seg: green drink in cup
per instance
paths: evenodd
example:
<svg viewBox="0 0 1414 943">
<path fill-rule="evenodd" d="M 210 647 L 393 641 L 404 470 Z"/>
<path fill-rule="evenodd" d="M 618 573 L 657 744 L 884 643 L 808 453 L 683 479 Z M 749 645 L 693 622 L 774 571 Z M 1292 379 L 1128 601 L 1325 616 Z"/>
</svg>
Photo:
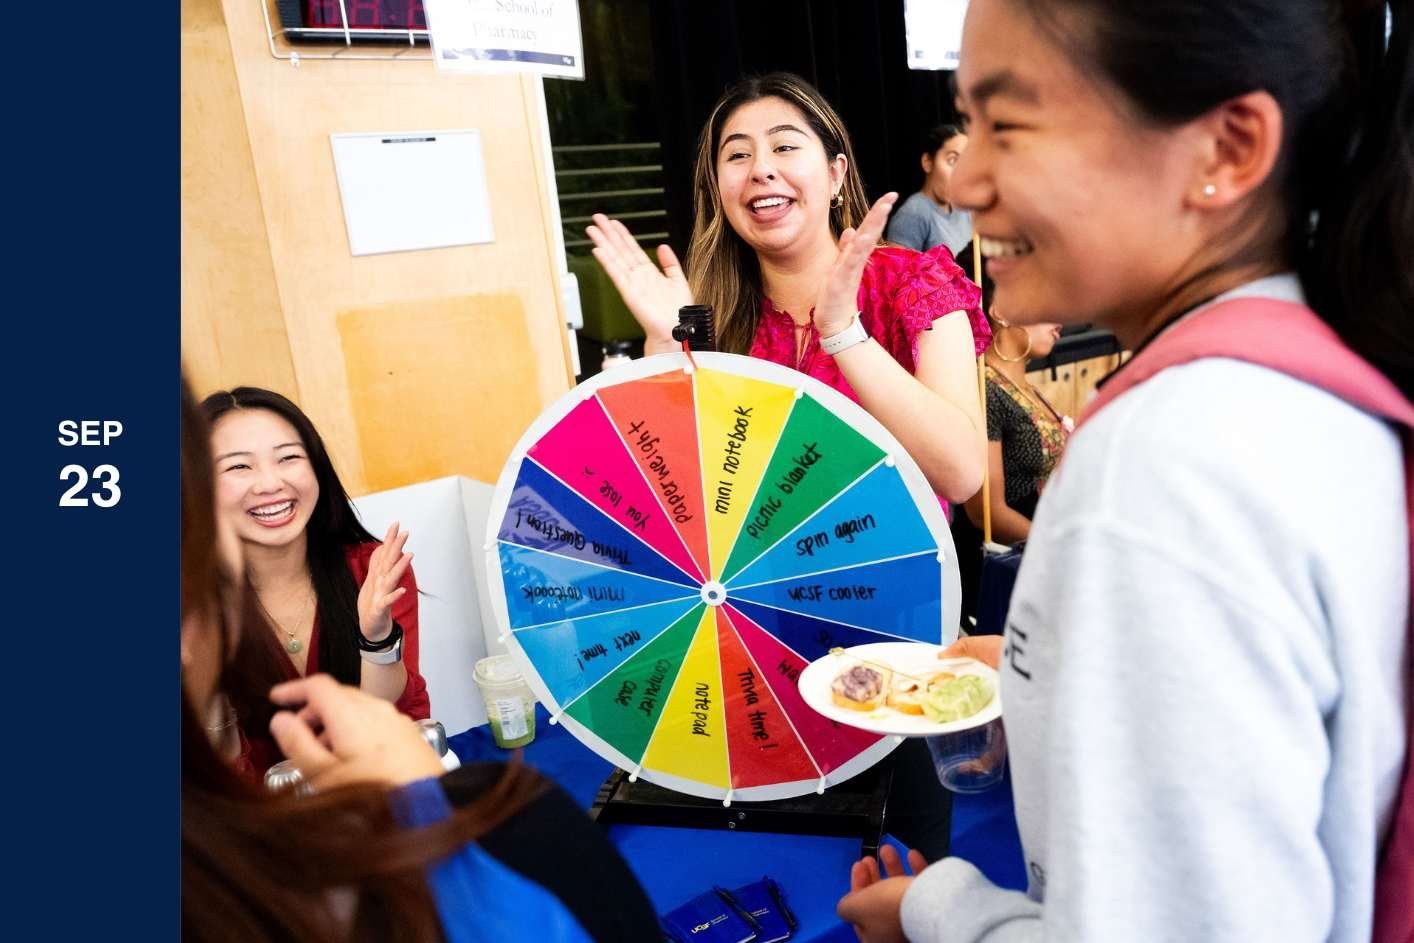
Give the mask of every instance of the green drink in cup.
<svg viewBox="0 0 1414 943">
<path fill-rule="evenodd" d="M 499 747 L 508 749 L 523 746 L 533 741 L 535 734 L 535 698 L 510 655 L 496 655 L 480 659 L 475 668 L 474 677 L 483 698 L 496 743 Z"/>
</svg>

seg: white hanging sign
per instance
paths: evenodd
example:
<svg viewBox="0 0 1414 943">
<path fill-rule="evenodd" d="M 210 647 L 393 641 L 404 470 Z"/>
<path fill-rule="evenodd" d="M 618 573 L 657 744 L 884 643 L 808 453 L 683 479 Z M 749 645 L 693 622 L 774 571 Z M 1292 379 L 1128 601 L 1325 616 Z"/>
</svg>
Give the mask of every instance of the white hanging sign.
<svg viewBox="0 0 1414 943">
<path fill-rule="evenodd" d="M 436 67 L 449 71 L 479 73 L 532 73 L 551 77 L 584 79 L 582 40 L 577 0 L 423 0 Z"/>
<path fill-rule="evenodd" d="M 905 0 L 907 63 L 911 70 L 955 70 L 959 63 L 963 24 L 969 0 Z"/>
</svg>

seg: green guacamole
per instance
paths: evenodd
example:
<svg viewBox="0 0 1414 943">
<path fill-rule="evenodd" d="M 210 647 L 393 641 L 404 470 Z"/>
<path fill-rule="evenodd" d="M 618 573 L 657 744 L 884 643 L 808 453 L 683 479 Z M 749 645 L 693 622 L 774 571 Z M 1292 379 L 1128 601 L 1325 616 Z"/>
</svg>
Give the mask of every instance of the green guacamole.
<svg viewBox="0 0 1414 943">
<path fill-rule="evenodd" d="M 975 675 L 963 675 L 930 686 L 923 698 L 921 704 L 925 716 L 934 723 L 948 723 L 964 719 L 976 714 L 989 704 L 994 696 L 994 686 L 989 680 Z"/>
</svg>

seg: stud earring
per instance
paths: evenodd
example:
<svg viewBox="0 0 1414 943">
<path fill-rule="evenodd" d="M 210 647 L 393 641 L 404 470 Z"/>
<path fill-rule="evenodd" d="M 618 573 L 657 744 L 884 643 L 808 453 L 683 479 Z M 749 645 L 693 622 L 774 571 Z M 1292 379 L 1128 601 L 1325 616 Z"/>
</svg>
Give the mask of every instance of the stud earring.
<svg viewBox="0 0 1414 943">
<path fill-rule="evenodd" d="M 1205 198 L 1211 198 L 1217 194 L 1217 188 L 1212 182 L 1204 185 L 1202 193 Z"/>
</svg>

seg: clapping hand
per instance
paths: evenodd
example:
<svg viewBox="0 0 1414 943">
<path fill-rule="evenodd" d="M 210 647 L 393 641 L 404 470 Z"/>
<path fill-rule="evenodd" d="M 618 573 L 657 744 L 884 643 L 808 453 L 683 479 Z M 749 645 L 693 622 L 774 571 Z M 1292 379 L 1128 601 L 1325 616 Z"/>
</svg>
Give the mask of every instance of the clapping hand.
<svg viewBox="0 0 1414 943">
<path fill-rule="evenodd" d="M 858 310 L 858 293 L 864 267 L 883 232 L 890 213 L 898 195 L 892 191 L 881 197 L 871 208 L 857 229 L 845 229 L 838 242 L 839 254 L 828 274 L 816 300 L 814 322 L 820 336 L 829 337 L 847 329 Z"/>
<path fill-rule="evenodd" d="M 357 602 L 360 630 L 367 640 L 377 642 L 387 638 L 392 630 L 391 607 L 408 591 L 399 584 L 407 570 L 413 555 L 402 550 L 409 536 L 395 521 L 388 530 L 383 542 L 370 556 L 367 574 L 359 591 Z"/>
<path fill-rule="evenodd" d="M 319 674 L 278 685 L 270 691 L 270 699 L 283 708 L 271 718 L 270 730 L 283 753 L 293 761 L 311 787 L 317 791 L 351 783 L 377 783 L 395 787 L 443 773 L 443 763 L 412 720 L 396 710 L 391 703 Z"/>
<path fill-rule="evenodd" d="M 851 890 L 837 904 L 837 913 L 840 918 L 852 924 L 861 943 L 907 943 L 901 924 L 901 905 L 903 897 L 915 876 L 928 865 L 919 851 L 909 850 L 907 855 L 909 875 L 896 849 L 889 845 L 881 847 L 878 859 L 868 857 L 855 862 L 851 869 Z M 880 874 L 880 862 L 883 866 L 885 877 Z"/>
<path fill-rule="evenodd" d="M 664 244 L 657 247 L 657 265 L 653 262 L 623 224 L 602 214 L 593 214 L 593 224 L 585 230 L 594 246 L 592 253 L 608 275 L 628 308 L 644 330 L 647 338 L 645 349 L 647 353 L 659 353 L 676 346 L 671 337 L 672 328 L 678 324 L 678 308 L 693 303 L 692 294 L 678 259 L 670 247 Z"/>
</svg>

